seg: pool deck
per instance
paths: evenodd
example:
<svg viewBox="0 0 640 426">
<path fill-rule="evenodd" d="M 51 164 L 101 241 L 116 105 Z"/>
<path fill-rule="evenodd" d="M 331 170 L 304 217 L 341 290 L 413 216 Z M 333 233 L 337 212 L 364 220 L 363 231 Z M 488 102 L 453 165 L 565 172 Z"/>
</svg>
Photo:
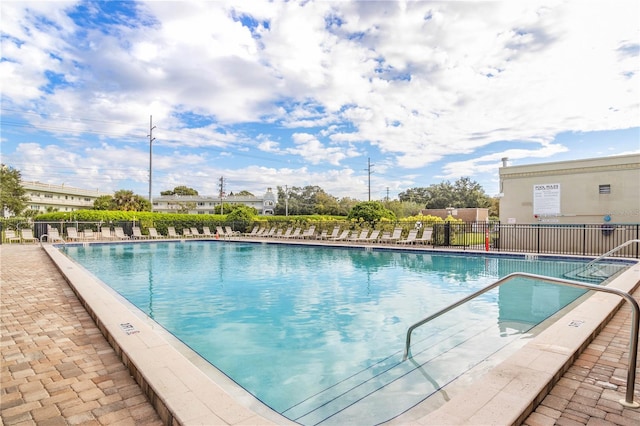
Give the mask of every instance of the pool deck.
<svg viewBox="0 0 640 426">
<path fill-rule="evenodd" d="M 132 424 L 237 425 L 293 424 L 240 392 L 230 392 L 215 384 L 224 378 L 192 366 L 195 361 L 190 354 L 175 349 L 152 322 L 135 314 L 113 294 L 87 279 L 72 262 L 58 259 L 58 267 L 38 244 L 0 245 L 1 348 L 2 352 L 0 401 L 1 425 Z M 473 424 L 580 425 L 640 425 L 640 409 L 624 408 L 618 401 L 625 398 L 631 317 L 631 308 L 615 296 L 597 293 L 528 343 L 513 356 L 467 387 L 451 392 L 449 402 L 432 412 L 420 406 L 389 422 L 396 425 Z M 615 281 L 626 291 L 632 291 L 636 300 L 640 299 L 640 267 L 636 264 Z M 640 401 L 640 371 L 638 367 L 635 382 L 635 402 Z M 585 348 L 579 355 L 573 355 L 578 348 Z"/>
</svg>

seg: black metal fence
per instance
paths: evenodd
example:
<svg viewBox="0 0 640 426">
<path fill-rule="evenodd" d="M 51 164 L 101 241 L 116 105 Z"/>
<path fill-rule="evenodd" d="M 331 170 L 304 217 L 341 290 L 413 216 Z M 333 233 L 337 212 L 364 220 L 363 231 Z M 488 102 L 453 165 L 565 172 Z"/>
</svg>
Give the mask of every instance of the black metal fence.
<svg viewBox="0 0 640 426">
<path fill-rule="evenodd" d="M 640 239 L 640 224 L 572 224 L 568 225 L 550 224 L 507 224 L 496 222 L 449 222 L 433 224 L 423 224 L 419 222 L 398 221 L 394 223 L 377 224 L 376 229 L 390 230 L 402 226 L 404 239 L 411 229 L 419 229 L 420 235 L 427 227 L 432 229 L 431 246 L 438 248 L 452 248 L 524 253 L 599 256 L 615 248 L 628 241 Z M 121 227 L 126 235 L 132 235 L 132 228 L 141 224 L 133 221 L 93 222 L 63 221 L 65 222 L 36 222 L 32 224 L 35 238 L 39 238 L 48 232 L 49 227 L 56 227 L 61 235 L 65 235 L 67 227 L 74 227 L 79 231 L 90 229 L 98 233 L 102 227 Z M 347 221 L 311 222 L 295 225 L 305 227 L 316 224 L 318 234 L 321 230 L 331 230 L 336 226 L 351 230 L 364 229 L 371 226 L 365 223 Z M 613 256 L 640 258 L 640 244 L 632 244 L 616 252 Z M 235 230 L 250 228 L 255 224 L 243 224 L 225 223 Z M 167 225 L 163 224 L 157 228 L 162 234 Z M 279 222 L 279 226 L 291 226 L 285 222 Z M 266 225 L 263 221 L 256 224 Z"/>
</svg>

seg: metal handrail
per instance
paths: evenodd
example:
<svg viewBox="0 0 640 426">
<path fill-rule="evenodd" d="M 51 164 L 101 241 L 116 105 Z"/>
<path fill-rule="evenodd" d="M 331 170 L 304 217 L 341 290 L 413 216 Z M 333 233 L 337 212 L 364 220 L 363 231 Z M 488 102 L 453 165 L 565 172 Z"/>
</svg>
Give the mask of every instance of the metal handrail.
<svg viewBox="0 0 640 426">
<path fill-rule="evenodd" d="M 546 282 L 608 293 L 617 295 L 627 300 L 631 306 L 632 310 L 632 319 L 630 345 L 627 380 L 626 398 L 619 401 L 622 405 L 633 408 L 639 408 L 640 404 L 633 401 L 634 393 L 638 345 L 638 334 L 640 318 L 640 308 L 636 300 L 629 294 L 619 289 L 551 277 L 534 274 L 517 272 L 512 273 L 485 287 L 469 295 L 426 318 L 410 326 L 407 332 L 403 361 L 408 359 L 411 341 L 411 334 L 414 329 L 442 315 L 467 302 L 486 292 L 491 290 L 515 278 L 527 278 Z"/>
<path fill-rule="evenodd" d="M 627 246 L 628 245 L 635 243 L 640 243 L 640 239 L 633 239 L 621 244 L 618 246 L 599 256 L 585 265 L 584 269 L 587 270 L 597 262 L 619 250 Z"/>
</svg>

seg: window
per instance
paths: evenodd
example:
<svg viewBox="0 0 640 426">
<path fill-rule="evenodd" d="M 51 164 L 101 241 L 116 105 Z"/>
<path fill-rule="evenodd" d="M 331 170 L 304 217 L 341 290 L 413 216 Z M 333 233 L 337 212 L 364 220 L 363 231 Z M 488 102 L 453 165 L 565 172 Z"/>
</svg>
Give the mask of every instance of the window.
<svg viewBox="0 0 640 426">
<path fill-rule="evenodd" d="M 611 185 L 609 184 L 601 184 L 603 185 L 599 185 L 599 194 L 610 194 L 611 192 Z"/>
</svg>

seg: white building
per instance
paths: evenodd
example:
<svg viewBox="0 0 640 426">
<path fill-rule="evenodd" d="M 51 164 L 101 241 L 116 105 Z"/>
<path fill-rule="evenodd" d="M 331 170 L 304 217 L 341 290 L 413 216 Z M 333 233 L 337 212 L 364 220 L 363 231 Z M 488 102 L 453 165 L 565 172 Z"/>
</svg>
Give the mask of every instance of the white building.
<svg viewBox="0 0 640 426">
<path fill-rule="evenodd" d="M 260 197 L 257 196 L 233 195 L 223 197 L 215 196 L 181 196 L 177 195 L 153 197 L 152 208 L 153 212 L 173 213 L 186 212 L 190 214 L 214 214 L 216 206 L 220 206 L 222 203 L 231 204 L 243 204 L 256 209 L 260 215 L 273 215 L 277 201 L 277 197 L 271 188 L 267 188 L 267 192 Z"/>
<path fill-rule="evenodd" d="M 96 190 L 90 190 L 71 187 L 64 185 L 47 184 L 35 181 L 21 181 L 21 185 L 26 190 L 26 195 L 29 199 L 28 205 L 28 209 L 35 211 L 39 214 L 56 211 L 67 212 L 84 209 L 92 209 L 96 199 L 101 196 L 113 196 L 113 193 Z"/>
<path fill-rule="evenodd" d="M 631 154 L 590 159 L 517 166 L 509 166 L 506 158 L 499 172 L 502 197 L 500 201 L 500 219 L 501 223 L 524 224 L 542 223 L 553 224 L 633 224 L 640 223 L 640 154 Z"/>
</svg>

